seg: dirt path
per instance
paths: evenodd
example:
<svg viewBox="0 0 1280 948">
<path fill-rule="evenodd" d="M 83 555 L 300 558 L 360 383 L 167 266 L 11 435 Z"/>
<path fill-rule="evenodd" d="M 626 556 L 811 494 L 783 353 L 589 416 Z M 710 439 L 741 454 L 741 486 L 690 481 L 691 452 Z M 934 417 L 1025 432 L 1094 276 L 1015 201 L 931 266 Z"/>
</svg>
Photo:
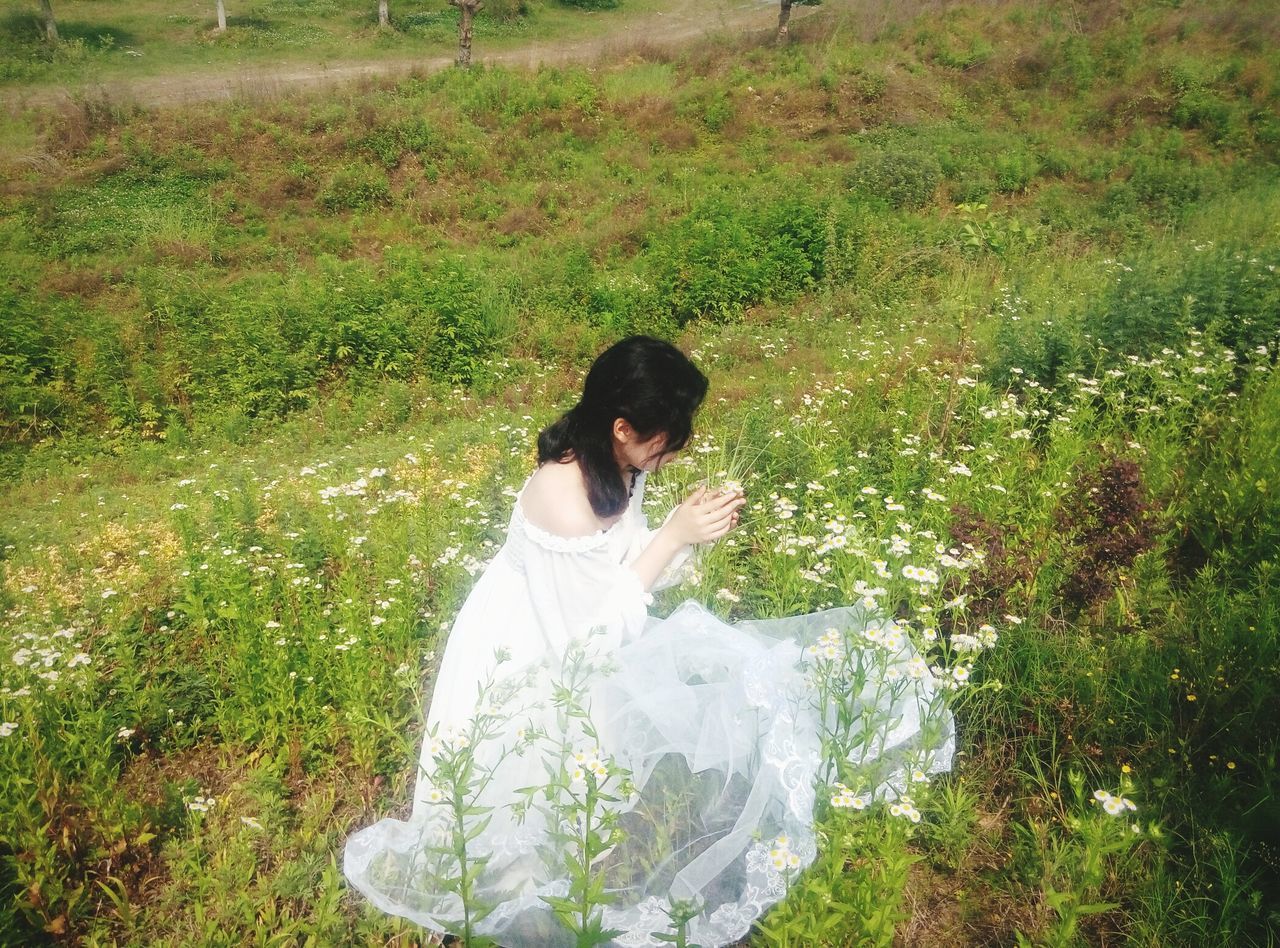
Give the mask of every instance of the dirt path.
<svg viewBox="0 0 1280 948">
<path fill-rule="evenodd" d="M 293 90 L 340 85 L 363 77 L 404 76 L 414 72 L 433 72 L 453 65 L 453 51 L 446 55 L 315 64 L 295 63 L 229 68 L 29 90 L 0 91 L 0 101 L 11 110 L 68 103 L 85 98 L 146 107 L 172 107 L 194 102 L 270 98 Z M 526 67 L 619 58 L 637 46 L 676 48 L 706 37 L 776 30 L 778 6 L 773 0 L 734 0 L 715 6 L 687 4 L 667 12 L 650 14 L 621 22 L 617 33 L 560 43 L 540 41 L 487 54 L 480 45 L 473 54 L 476 63 Z M 793 7 L 792 24 L 815 12 L 816 7 Z"/>
</svg>

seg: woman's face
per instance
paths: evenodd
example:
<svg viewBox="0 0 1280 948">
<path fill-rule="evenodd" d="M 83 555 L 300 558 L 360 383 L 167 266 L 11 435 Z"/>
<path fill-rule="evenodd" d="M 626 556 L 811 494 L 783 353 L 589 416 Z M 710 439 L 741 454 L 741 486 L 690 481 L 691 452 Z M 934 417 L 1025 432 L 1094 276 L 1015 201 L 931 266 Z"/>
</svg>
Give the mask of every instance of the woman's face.
<svg viewBox="0 0 1280 948">
<path fill-rule="evenodd" d="M 623 420 L 619 419 L 621 426 L 615 426 L 615 453 L 621 465 L 649 472 L 653 472 L 671 461 L 679 452 L 666 450 L 667 434 L 661 432 L 649 438 L 643 438 Z"/>
</svg>

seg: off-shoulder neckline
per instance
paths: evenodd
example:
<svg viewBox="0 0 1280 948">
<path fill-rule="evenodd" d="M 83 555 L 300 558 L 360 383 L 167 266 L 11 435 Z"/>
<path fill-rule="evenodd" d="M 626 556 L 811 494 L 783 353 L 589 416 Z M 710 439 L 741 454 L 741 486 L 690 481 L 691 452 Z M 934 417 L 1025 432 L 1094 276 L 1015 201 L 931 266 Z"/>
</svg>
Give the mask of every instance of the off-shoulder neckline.
<svg viewBox="0 0 1280 948">
<path fill-rule="evenodd" d="M 521 506 L 521 499 L 525 490 L 539 468 L 534 468 L 516 495 L 514 503 L 514 513 L 527 530 L 551 541 L 551 545 L 559 546 L 568 544 L 568 548 L 583 544 L 590 547 L 612 535 L 627 518 L 635 499 L 635 489 L 648 473 L 639 469 L 634 476 L 634 481 L 627 509 L 609 527 L 600 529 L 593 534 L 569 537 L 558 534 L 541 527 L 529 520 Z"/>
</svg>

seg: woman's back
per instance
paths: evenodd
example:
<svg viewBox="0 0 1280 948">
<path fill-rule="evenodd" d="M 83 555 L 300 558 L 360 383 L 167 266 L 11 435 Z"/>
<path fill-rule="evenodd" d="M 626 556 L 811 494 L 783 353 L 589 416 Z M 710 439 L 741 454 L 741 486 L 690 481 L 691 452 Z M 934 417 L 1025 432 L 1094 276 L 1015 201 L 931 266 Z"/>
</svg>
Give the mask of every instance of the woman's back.
<svg viewBox="0 0 1280 948">
<path fill-rule="evenodd" d="M 579 464 L 571 458 L 566 461 L 548 461 L 539 467 L 526 484 L 519 500 L 523 515 L 528 522 L 549 533 L 568 538 L 589 537 L 609 528 L 625 515 L 625 510 L 612 518 L 602 519 L 593 510 L 587 495 L 586 484 Z"/>
</svg>

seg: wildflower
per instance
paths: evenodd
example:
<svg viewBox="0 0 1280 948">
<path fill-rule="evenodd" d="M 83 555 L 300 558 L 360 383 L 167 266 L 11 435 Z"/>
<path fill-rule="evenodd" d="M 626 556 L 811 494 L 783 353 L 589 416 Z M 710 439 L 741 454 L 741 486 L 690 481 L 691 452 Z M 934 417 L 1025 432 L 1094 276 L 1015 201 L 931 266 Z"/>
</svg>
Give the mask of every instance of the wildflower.
<svg viewBox="0 0 1280 948">
<path fill-rule="evenodd" d="M 132 728 L 120 728 L 116 736 L 118 740 L 125 741 L 132 737 L 136 730 Z"/>
<path fill-rule="evenodd" d="M 799 855 L 791 851 L 789 838 L 784 834 L 779 834 L 774 841 L 769 851 L 769 856 L 775 869 L 780 871 L 787 868 L 795 868 L 799 866 L 800 860 Z"/>
<path fill-rule="evenodd" d="M 867 806 L 867 799 L 862 795 L 853 793 L 847 786 L 842 783 L 837 782 L 832 785 L 835 791 L 831 797 L 831 802 L 834 807 L 861 810 Z"/>
<path fill-rule="evenodd" d="M 1125 811 L 1136 811 L 1136 804 L 1120 795 L 1113 795 L 1104 790 L 1095 790 L 1093 795 L 1094 799 L 1102 803 L 1104 810 L 1110 815 L 1118 815 Z"/>
<path fill-rule="evenodd" d="M 909 819 L 914 823 L 920 822 L 921 815 L 911 802 L 904 799 L 903 801 L 894 803 L 890 807 L 890 813 L 894 816 L 900 816 Z"/>
<path fill-rule="evenodd" d="M 0 738 L 6 738 L 13 734 L 17 729 L 18 725 L 14 722 L 4 722 L 0 724 Z"/>
</svg>

